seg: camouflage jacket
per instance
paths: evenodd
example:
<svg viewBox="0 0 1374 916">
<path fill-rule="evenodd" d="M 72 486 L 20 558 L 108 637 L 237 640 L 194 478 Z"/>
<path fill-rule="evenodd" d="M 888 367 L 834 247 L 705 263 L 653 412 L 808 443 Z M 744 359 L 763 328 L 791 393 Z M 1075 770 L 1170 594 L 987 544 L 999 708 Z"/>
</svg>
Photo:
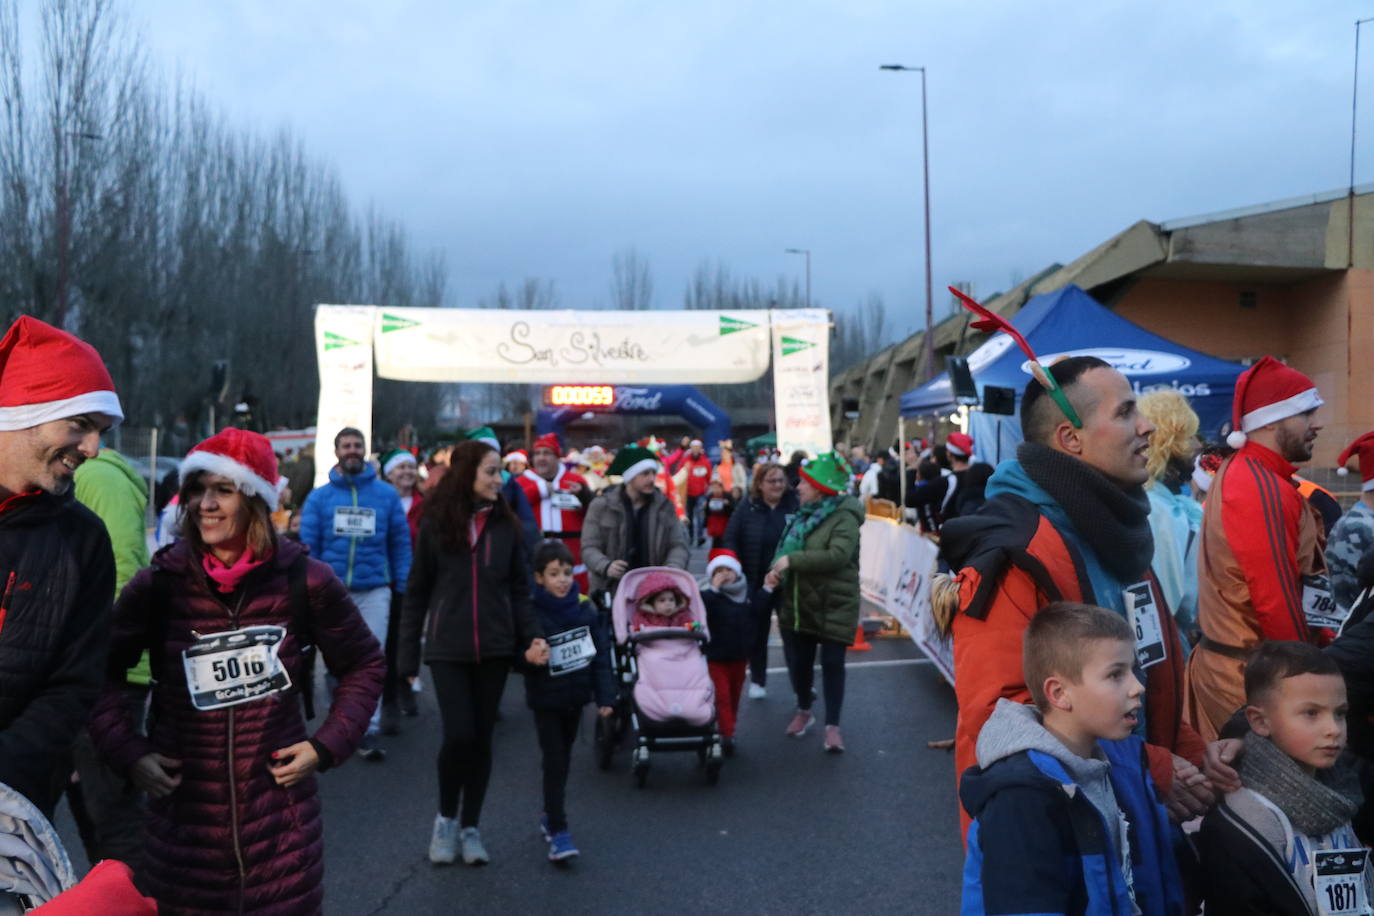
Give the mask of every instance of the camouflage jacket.
<svg viewBox="0 0 1374 916">
<path fill-rule="evenodd" d="M 1362 502 L 1358 502 L 1334 525 L 1326 550 L 1326 557 L 1335 600 L 1342 608 L 1351 608 L 1359 592 L 1357 569 L 1362 558 L 1374 545 L 1374 510 Z"/>
</svg>

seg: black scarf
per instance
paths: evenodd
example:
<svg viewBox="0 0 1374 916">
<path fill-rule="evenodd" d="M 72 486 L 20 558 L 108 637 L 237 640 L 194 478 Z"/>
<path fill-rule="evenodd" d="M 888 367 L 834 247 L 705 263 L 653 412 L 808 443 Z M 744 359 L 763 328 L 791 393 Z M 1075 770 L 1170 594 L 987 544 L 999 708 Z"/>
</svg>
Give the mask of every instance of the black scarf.
<svg viewBox="0 0 1374 916">
<path fill-rule="evenodd" d="M 1122 583 L 1133 583 L 1143 578 L 1153 559 L 1153 541 L 1148 519 L 1150 508 L 1149 500 L 1142 484 L 1124 489 L 1111 478 L 1087 463 L 1038 443 L 1024 442 L 1018 447 L 1017 458 L 1030 479 L 1052 497 L 1068 516 L 1074 527 L 1109 572 Z"/>
</svg>

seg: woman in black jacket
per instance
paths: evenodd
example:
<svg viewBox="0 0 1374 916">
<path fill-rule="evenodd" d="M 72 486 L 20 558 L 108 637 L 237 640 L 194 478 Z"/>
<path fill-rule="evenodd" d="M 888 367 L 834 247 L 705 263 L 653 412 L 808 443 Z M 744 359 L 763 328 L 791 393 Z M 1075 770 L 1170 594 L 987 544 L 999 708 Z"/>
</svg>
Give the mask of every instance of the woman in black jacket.
<svg viewBox="0 0 1374 916">
<path fill-rule="evenodd" d="M 723 539 L 723 548 L 733 551 L 739 559 L 751 594 L 761 588 L 786 525 L 798 509 L 799 502 L 795 490 L 789 485 L 786 470 L 779 464 L 760 461 L 754 468 L 747 501 L 735 509 Z M 766 697 L 766 686 L 771 607 L 764 604 L 754 627 L 754 644 L 750 656 L 750 699 Z"/>
<path fill-rule="evenodd" d="M 422 627 L 426 637 L 424 660 L 429 665 L 442 720 L 443 740 L 438 758 L 440 800 L 430 844 L 430 859 L 437 864 L 453 863 L 460 841 L 464 863 L 476 866 L 490 861 L 477 828 L 491 769 L 491 739 L 505 682 L 513 662 L 522 654 L 531 665 L 545 662 L 548 650 L 530 603 L 529 574 L 519 519 L 501 494 L 501 459 L 494 447 L 479 441 L 466 441 L 454 448 L 449 469 L 427 500 L 404 600 L 397 663 L 403 677 L 418 674 Z"/>
</svg>

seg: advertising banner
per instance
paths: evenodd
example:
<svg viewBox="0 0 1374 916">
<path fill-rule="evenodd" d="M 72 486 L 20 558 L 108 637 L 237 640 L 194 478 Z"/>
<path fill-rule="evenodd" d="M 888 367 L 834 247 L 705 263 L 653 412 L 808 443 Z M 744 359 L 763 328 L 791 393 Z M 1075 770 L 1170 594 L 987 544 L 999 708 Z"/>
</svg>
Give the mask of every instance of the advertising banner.
<svg viewBox="0 0 1374 916">
<path fill-rule="evenodd" d="M 771 311 L 777 446 L 785 459 L 797 450 L 803 450 L 813 457 L 832 448 L 829 402 L 828 367 L 828 347 L 830 335 L 830 315 L 825 309 L 776 309 Z"/>
<path fill-rule="evenodd" d="M 699 384 L 750 382 L 764 376 L 769 366 L 769 311 L 531 311 L 377 307 L 375 311 L 375 344 L 378 375 L 385 378 L 411 381 L 654 385 L 687 382 Z M 820 355 L 824 364 L 824 336 Z"/>
<path fill-rule="evenodd" d="M 938 634 L 930 612 L 930 584 L 937 567 L 938 547 L 911 526 L 901 525 L 891 519 L 868 517 L 862 525 L 860 548 L 860 579 L 862 596 L 893 616 L 902 624 L 918 647 L 936 666 L 950 684 L 955 683 L 951 640 Z"/>
<path fill-rule="evenodd" d="M 316 308 L 315 327 L 320 383 L 320 392 L 315 443 L 315 487 L 324 484 L 334 463 L 334 437 L 341 428 L 354 427 L 364 434 L 368 449 L 376 448 L 371 436 L 373 392 L 373 332 L 375 307 L 321 305 Z"/>
</svg>

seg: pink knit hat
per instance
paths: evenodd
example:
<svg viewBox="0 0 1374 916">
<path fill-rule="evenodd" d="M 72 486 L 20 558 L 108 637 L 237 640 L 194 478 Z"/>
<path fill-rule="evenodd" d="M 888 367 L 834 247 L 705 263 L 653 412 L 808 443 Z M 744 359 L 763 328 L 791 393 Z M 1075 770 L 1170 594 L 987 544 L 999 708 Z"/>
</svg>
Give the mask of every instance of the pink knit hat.
<svg viewBox="0 0 1374 916">
<path fill-rule="evenodd" d="M 673 577 L 665 573 L 652 573 L 641 580 L 635 592 L 634 599 L 636 606 L 664 591 L 673 591 L 677 597 L 679 610 L 686 607 L 689 602 L 687 597 L 682 591 Z"/>
</svg>

